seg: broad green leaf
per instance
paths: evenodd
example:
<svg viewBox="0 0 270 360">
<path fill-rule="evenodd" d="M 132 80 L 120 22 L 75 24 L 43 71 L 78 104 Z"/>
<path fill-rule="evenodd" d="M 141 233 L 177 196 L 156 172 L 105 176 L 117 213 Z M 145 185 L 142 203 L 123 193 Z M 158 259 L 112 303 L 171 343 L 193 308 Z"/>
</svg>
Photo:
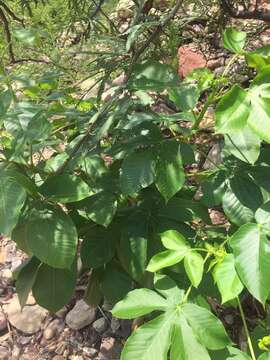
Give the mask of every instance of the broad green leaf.
<svg viewBox="0 0 270 360">
<path fill-rule="evenodd" d="M 24 252 L 29 255 L 32 255 L 27 242 L 27 227 L 25 222 L 20 223 L 20 221 L 13 230 L 11 235 L 11 239 L 16 242 L 17 247 Z"/>
<path fill-rule="evenodd" d="M 226 359 L 227 360 L 251 360 L 251 358 L 246 354 L 248 353 L 243 352 L 240 350 L 236 348 L 229 346 L 228 348 L 230 355 L 234 356 Z"/>
<path fill-rule="evenodd" d="M 176 320 L 173 327 L 172 331 L 171 340 L 170 360 L 192 360 L 196 359 L 205 360 L 210 360 L 209 355 L 205 347 L 201 344 L 199 342 L 191 327 L 188 324 L 184 316 L 180 315 Z"/>
<path fill-rule="evenodd" d="M 11 104 L 13 98 L 13 94 L 11 90 L 7 89 L 9 90 L 4 91 L 0 93 L 0 117 L 4 116 L 8 110 Z"/>
<path fill-rule="evenodd" d="M 217 206 L 221 204 L 222 198 L 225 192 L 227 187 L 226 183 L 227 177 L 225 172 L 223 171 L 219 171 L 215 173 L 208 176 L 206 180 L 201 184 L 203 195 L 202 199 L 201 197 L 201 202 L 206 205 L 206 206 L 211 207 Z"/>
<path fill-rule="evenodd" d="M 214 269 L 213 274 L 214 279 L 217 284 L 219 290 L 221 294 L 222 299 L 222 303 L 235 299 L 243 290 L 243 286 L 236 272 L 235 267 L 235 262 L 233 254 L 227 254 L 222 261 L 217 264 Z"/>
<path fill-rule="evenodd" d="M 184 290 L 180 289 L 172 279 L 166 275 L 156 273 L 154 277 L 154 287 L 162 296 L 166 297 L 167 301 L 168 301 L 175 305 L 179 304 L 182 300 L 184 296 Z"/>
<path fill-rule="evenodd" d="M 269 83 L 270 79 L 270 69 L 268 66 L 254 79 L 250 87 L 249 92 L 249 99 L 251 110 L 248 119 L 248 124 L 255 133 L 263 140 L 270 143 L 270 87 Z"/>
<path fill-rule="evenodd" d="M 77 264 L 76 260 L 75 260 L 70 270 L 66 269 L 59 269 L 53 268 L 43 263 L 39 268 L 37 273 L 35 283 L 33 287 L 33 295 L 39 305 L 40 305 L 54 313 L 61 309 L 65 305 L 70 301 L 75 291 L 75 288 L 77 276 Z"/>
<path fill-rule="evenodd" d="M 227 346 L 231 343 L 229 338 L 222 324 L 219 319 L 214 316 L 211 312 L 201 307 L 194 304 L 186 303 L 188 304 L 183 305 L 182 311 L 188 323 L 191 327 L 196 336 L 200 343 L 207 347 L 208 349 L 215 350 L 221 349 Z"/>
<path fill-rule="evenodd" d="M 85 216 L 98 224 L 102 225 L 107 227 L 111 222 L 116 212 L 117 208 L 117 203 L 116 196 L 109 192 L 103 191 L 90 197 L 83 200 L 77 204 L 79 210 L 79 214 L 81 210 Z"/>
<path fill-rule="evenodd" d="M 270 351 L 269 351 L 267 352 L 266 352 L 260 355 L 258 359 L 259 360 L 270 360 Z"/>
<path fill-rule="evenodd" d="M 235 260 L 235 266 L 240 279 L 254 297 L 263 304 L 269 295 L 270 289 L 270 279 L 269 275 L 270 259 L 270 245 L 266 236 L 260 230 L 259 226 L 253 223 L 249 223 L 241 226 L 231 237 L 230 244 L 233 249 L 233 252 Z"/>
<path fill-rule="evenodd" d="M 141 150 L 134 152 L 124 159 L 122 166 L 121 172 L 120 179 L 121 188 L 124 194 L 129 195 L 133 194 L 144 188 L 149 186 L 154 182 L 155 172 L 155 167 L 156 165 L 154 156 L 150 148 L 145 150 Z"/>
<path fill-rule="evenodd" d="M 88 284 L 83 297 L 84 301 L 88 304 L 92 306 L 98 306 L 100 303 L 103 297 L 100 287 L 100 277 L 98 271 L 94 270 L 92 270 L 90 275 L 89 278 Z"/>
<path fill-rule="evenodd" d="M 188 247 L 187 242 L 184 236 L 177 231 L 175 230 L 169 230 L 160 234 L 161 241 L 164 247 L 170 250 L 174 250 L 182 252 L 186 252 L 189 248 L 189 245 Z"/>
<path fill-rule="evenodd" d="M 189 279 L 194 287 L 197 288 L 200 283 L 202 279 L 204 267 L 204 259 L 198 252 L 191 250 L 186 253 L 184 260 L 184 267 Z"/>
<path fill-rule="evenodd" d="M 42 185 L 39 189 L 40 193 L 47 198 L 52 201 L 66 203 L 79 201 L 91 195 L 91 192 L 87 184 L 77 176 L 65 174 L 61 175 L 56 175 L 48 178 Z"/>
<path fill-rule="evenodd" d="M 10 237 L 12 231 L 16 225 L 22 208 L 25 202 L 26 198 L 26 193 L 23 187 L 12 177 L 4 174 L 0 174 L 0 233 Z"/>
<path fill-rule="evenodd" d="M 92 268 L 97 268 L 107 263 L 111 260 L 114 255 L 115 251 L 115 244 L 116 236 L 115 229 L 111 228 L 107 230 L 99 226 L 91 228 L 84 234 L 83 238 L 84 240 L 81 247 L 81 257 L 83 266 L 87 269 Z"/>
<path fill-rule="evenodd" d="M 228 216 L 229 220 L 239 226 L 248 222 L 252 221 L 254 216 L 253 211 L 242 204 L 232 191 L 230 187 L 228 187 L 222 199 L 222 203 L 223 209 L 226 215 Z"/>
<path fill-rule="evenodd" d="M 148 220 L 144 213 L 135 213 L 128 218 L 126 223 L 123 227 L 120 241 L 120 245 L 118 249 L 118 255 L 120 259 L 121 263 L 123 267 L 131 276 L 135 281 L 140 281 L 146 269 L 147 262 L 148 258 L 147 256 L 148 240 Z"/>
<path fill-rule="evenodd" d="M 184 251 L 167 250 L 159 253 L 153 256 L 150 261 L 146 269 L 150 272 L 155 272 L 166 267 L 168 267 L 176 264 L 180 262 L 185 256 L 187 249 L 184 249 Z"/>
<path fill-rule="evenodd" d="M 169 94 L 169 96 L 170 100 L 174 102 L 178 108 L 184 111 L 192 110 L 196 105 L 200 96 L 200 90 L 198 86 L 198 85 L 190 83 L 183 83 L 177 87 L 170 89 Z"/>
<path fill-rule="evenodd" d="M 121 355 L 121 360 L 129 360 L 133 359 L 148 360 L 152 359 L 159 360 L 166 360 L 168 351 L 170 346 L 170 335 L 172 326 L 175 316 L 175 311 L 171 311 L 161 315 L 152 320 L 138 328 L 136 331 L 134 331 L 125 344 L 124 348 Z"/>
<path fill-rule="evenodd" d="M 132 76 L 128 84 L 133 88 L 144 90 L 149 90 L 153 89 L 155 91 L 162 91 L 167 88 L 178 85 L 179 79 L 174 69 L 170 66 L 166 64 L 163 64 L 157 61 L 153 60 L 146 60 L 140 64 L 136 64 L 134 68 Z"/>
<path fill-rule="evenodd" d="M 132 280 L 125 271 L 115 264 L 109 264 L 107 265 L 101 281 L 101 288 L 105 298 L 113 304 L 114 304 L 122 299 L 126 296 L 128 292 L 132 290 L 133 284 Z"/>
<path fill-rule="evenodd" d="M 223 32 L 222 36 L 223 40 L 223 44 L 225 48 L 233 52 L 238 54 L 242 54 L 243 52 L 243 47 L 245 46 L 246 38 L 247 34 L 245 32 L 237 31 L 234 27 L 230 27 Z"/>
<path fill-rule="evenodd" d="M 32 257 L 25 263 L 23 265 L 19 272 L 16 283 L 16 292 L 18 293 L 19 301 L 22 309 L 24 307 L 27 301 L 30 292 L 35 282 L 36 277 L 38 269 L 40 265 L 40 261 L 36 258 Z"/>
<path fill-rule="evenodd" d="M 233 134 L 241 131 L 245 128 L 247 121 L 249 115 L 250 109 L 248 101 L 248 96 L 247 92 L 237 85 L 234 85 L 222 98 L 219 103 L 215 111 L 216 119 L 216 128 L 219 133 L 228 134 Z"/>
<path fill-rule="evenodd" d="M 184 222 L 188 222 L 197 219 L 201 219 L 207 224 L 211 224 L 211 221 L 209 217 L 208 210 L 204 205 L 199 202 L 183 198 L 174 197 L 165 205 L 161 205 L 159 211 L 158 216 L 163 217 L 174 220 Z"/>
<path fill-rule="evenodd" d="M 163 297 L 159 295 L 155 292 L 148 289 L 142 288 L 140 289 L 136 289 L 129 292 L 124 299 L 118 302 L 114 307 L 112 311 L 113 316 L 123 319 L 132 319 L 137 317 L 142 316 L 156 310 L 161 310 L 165 311 L 170 305 Z"/>
<path fill-rule="evenodd" d="M 166 141 L 161 145 L 160 150 L 160 154 L 157 162 L 156 171 L 156 178 L 155 182 L 157 187 L 159 191 L 165 199 L 167 201 L 177 193 L 182 187 L 185 181 L 185 177 L 180 149 L 180 144 L 176 141 Z"/>
<path fill-rule="evenodd" d="M 270 46 L 268 45 L 267 45 L 250 52 L 246 53 L 245 55 L 248 66 L 255 68 L 259 71 L 262 71 L 264 67 L 270 64 Z"/>
<path fill-rule="evenodd" d="M 248 172 L 254 180 L 256 184 L 263 188 L 264 189 L 268 192 L 270 192 L 270 184 L 269 180 L 270 172 L 270 166 L 259 165 L 255 165 L 255 166 L 249 169 Z"/>
<path fill-rule="evenodd" d="M 251 177 L 247 174 L 244 175 L 239 172 L 235 172 L 233 177 L 230 180 L 230 186 L 233 193 L 235 195 L 242 205 L 250 209 L 255 212 L 259 206 L 263 203 L 263 197 L 260 189 Z"/>
<path fill-rule="evenodd" d="M 41 261 L 55 268 L 70 268 L 74 260 L 77 249 L 77 231 L 71 219 L 65 212 L 58 208 L 53 209 L 33 210 L 30 215 L 26 225 L 27 227 L 26 231 L 27 243 L 31 252 Z"/>
<path fill-rule="evenodd" d="M 259 208 L 258 208 L 255 214 L 255 219 L 258 224 L 262 225 L 265 229 L 265 230 L 270 231 L 270 201 L 269 201 L 265 203 Z"/>
<path fill-rule="evenodd" d="M 258 158 L 260 153 L 260 148 L 261 140 L 258 135 L 257 135 L 251 130 L 249 126 L 245 126 L 241 131 L 236 132 L 232 132 L 229 134 L 225 135 L 225 148 L 222 150 L 231 154 L 242 161 L 249 163 L 254 164 Z"/>
</svg>

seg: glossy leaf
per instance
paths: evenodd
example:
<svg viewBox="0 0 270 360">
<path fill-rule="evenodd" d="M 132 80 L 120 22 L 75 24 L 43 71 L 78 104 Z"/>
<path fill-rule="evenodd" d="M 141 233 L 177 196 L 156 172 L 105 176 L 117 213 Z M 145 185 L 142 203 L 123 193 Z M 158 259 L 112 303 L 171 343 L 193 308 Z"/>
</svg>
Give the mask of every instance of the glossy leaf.
<svg viewBox="0 0 270 360">
<path fill-rule="evenodd" d="M 175 230 L 169 230 L 160 234 L 161 241 L 164 247 L 170 250 L 174 250 L 182 252 L 186 252 L 189 248 L 189 246 L 187 244 L 185 237 L 177 231 Z"/>
<path fill-rule="evenodd" d="M 47 198 L 52 201 L 66 203 L 74 202 L 79 201 L 91 195 L 91 192 L 87 184 L 77 176 L 67 175 L 69 174 L 60 175 L 49 177 L 39 189 L 43 196 Z"/>
<path fill-rule="evenodd" d="M 187 250 L 185 248 L 184 251 L 167 250 L 159 253 L 153 256 L 150 261 L 146 269 L 150 272 L 155 272 L 162 269 L 176 264 L 180 262 L 185 256 Z"/>
<path fill-rule="evenodd" d="M 232 247 L 235 260 L 235 266 L 240 279 L 254 297 L 263 304 L 265 303 L 270 291 L 270 280 L 268 270 L 270 266 L 270 245 L 266 235 L 262 234 L 258 225 L 250 223 L 243 225 L 236 231 L 231 238 L 230 243 Z"/>
<path fill-rule="evenodd" d="M 180 151 L 180 145 L 178 142 L 166 141 L 161 145 L 160 150 L 160 154 L 157 162 L 156 173 L 156 178 L 155 182 L 158 189 L 165 199 L 167 201 L 177 193 L 182 187 L 184 183 L 185 179 L 184 171 L 183 166 L 182 159 Z"/>
<path fill-rule="evenodd" d="M 233 52 L 238 54 L 242 54 L 244 45 L 245 45 L 246 39 L 247 34 L 245 32 L 237 31 L 235 28 L 231 27 L 227 29 L 226 29 L 222 36 L 223 40 L 223 43 L 224 47 Z"/>
<path fill-rule="evenodd" d="M 132 319 L 149 313 L 155 310 L 166 310 L 169 306 L 166 300 L 155 292 L 151 290 L 141 288 L 143 289 L 137 289 L 129 292 L 125 298 L 117 303 L 112 310 L 112 314 L 117 317 L 123 319 Z"/>
<path fill-rule="evenodd" d="M 39 268 L 36 277 L 35 283 L 33 287 L 33 295 L 36 300 L 38 304 L 44 307 L 54 313 L 61 309 L 64 305 L 68 303 L 73 295 L 74 294 L 77 276 L 77 270 L 76 272 L 77 265 L 76 260 L 71 269 L 59 269 L 53 268 L 43 263 Z"/>
<path fill-rule="evenodd" d="M 151 150 L 142 150 L 134 152 L 124 159 L 121 171 L 120 182 L 123 193 L 127 195 L 135 193 L 144 188 L 149 186 L 154 182 L 155 174 L 155 160 L 153 154 Z"/>
<path fill-rule="evenodd" d="M 31 252 L 41 261 L 55 268 L 70 268 L 74 260 L 77 249 L 77 231 L 70 217 L 63 211 L 58 208 L 55 209 L 33 210 L 30 215 L 26 225 L 27 243 Z"/>
<path fill-rule="evenodd" d="M 243 286 L 239 278 L 235 269 L 235 262 L 233 254 L 226 254 L 223 260 L 216 265 L 213 272 L 213 276 L 216 283 L 221 294 L 222 298 L 222 303 L 235 299 L 243 290 Z"/>
<path fill-rule="evenodd" d="M 184 260 L 184 267 L 189 279 L 194 287 L 197 288 L 200 283 L 202 279 L 204 267 L 204 261 L 203 257 L 197 252 L 191 250 L 186 253 Z"/>
<path fill-rule="evenodd" d="M 255 214 L 255 219 L 258 224 L 262 225 L 264 229 L 261 230 L 265 230 L 270 231 L 270 201 L 269 201 L 265 203 L 259 208 L 258 208 Z"/>
<path fill-rule="evenodd" d="M 222 349 L 230 344 L 230 341 L 220 320 L 214 316 L 211 312 L 197 305 L 193 304 L 184 304 L 183 307 L 183 314 L 188 322 L 199 341 L 209 349 L 214 350 Z"/>
</svg>

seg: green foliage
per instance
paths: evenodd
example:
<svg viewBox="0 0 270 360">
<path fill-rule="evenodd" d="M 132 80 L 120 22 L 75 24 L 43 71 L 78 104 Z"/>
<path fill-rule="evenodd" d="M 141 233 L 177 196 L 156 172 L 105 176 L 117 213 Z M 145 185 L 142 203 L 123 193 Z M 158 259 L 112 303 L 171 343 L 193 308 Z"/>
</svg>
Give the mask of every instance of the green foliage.
<svg viewBox="0 0 270 360">
<path fill-rule="evenodd" d="M 269 159 L 270 127 L 269 47 L 250 52 L 243 51 L 247 34 L 229 27 L 223 35 L 224 46 L 238 56 L 244 56 L 247 63 L 257 74 L 246 88 L 224 77 L 230 68 L 230 63 L 222 76 L 214 75 L 208 70 L 196 70 L 181 82 L 174 67 L 154 56 L 160 41 L 158 36 L 154 47 L 146 42 L 140 47 L 149 30 L 155 30 L 162 40 L 163 32 L 157 25 L 160 19 L 141 16 L 139 7 L 135 7 L 136 16 L 125 34 L 118 35 L 110 21 L 92 19 L 90 28 L 103 46 L 88 52 L 97 56 L 86 69 L 91 74 L 98 70 L 100 86 L 95 94 L 86 100 L 74 83 L 73 74 L 64 73 L 54 70 L 33 76 L 1 72 L 0 107 L 1 139 L 0 170 L 0 232 L 11 237 L 30 257 L 17 272 L 16 287 L 22 308 L 31 290 L 37 302 L 54 313 L 72 299 L 78 277 L 77 268 L 78 256 L 84 273 L 91 271 L 84 299 L 90 304 L 98 305 L 104 296 L 114 304 L 113 315 L 123 319 L 145 317 L 145 323 L 136 330 L 125 343 L 121 359 L 170 360 L 216 359 L 222 351 L 226 359 L 251 359 L 247 354 L 230 346 L 232 342 L 220 320 L 213 314 L 207 300 L 212 296 L 224 305 L 238 303 L 241 317 L 245 322 L 240 295 L 247 292 L 265 307 L 270 296 L 270 247 L 269 243 L 270 229 L 270 163 Z M 205 113 L 210 105 L 215 110 L 215 125 L 208 142 L 220 141 L 222 163 L 212 159 L 209 170 L 200 165 L 205 149 L 199 140 Z M 43 33 L 37 31 L 33 28 L 14 32 L 14 37 L 27 47 L 42 46 Z M 103 97 L 105 85 L 124 71 L 127 76 L 123 84 L 112 84 L 110 97 Z M 167 104 L 175 110 L 174 114 L 161 113 L 154 105 L 157 98 L 165 99 Z M 221 212 L 225 220 L 217 226 L 211 219 L 212 209 Z M 267 351 L 258 358 L 265 360 L 270 356 Z M 253 360 L 252 347 L 249 342 L 249 349 Z M 162 18 L 163 27 L 167 17 Z"/>
</svg>

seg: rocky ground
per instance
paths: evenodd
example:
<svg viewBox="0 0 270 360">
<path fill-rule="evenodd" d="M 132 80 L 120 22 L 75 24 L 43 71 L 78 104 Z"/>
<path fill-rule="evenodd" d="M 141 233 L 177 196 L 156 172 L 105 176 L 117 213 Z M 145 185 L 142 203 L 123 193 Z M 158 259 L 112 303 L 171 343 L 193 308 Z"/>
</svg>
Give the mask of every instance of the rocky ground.
<svg viewBox="0 0 270 360">
<path fill-rule="evenodd" d="M 25 307 L 21 310 L 15 290 L 15 283 L 12 277 L 12 271 L 21 264 L 24 258 L 24 254 L 16 249 L 15 243 L 3 237 L 0 241 L 0 360 L 45 360 L 49 359 L 56 360 L 62 360 L 66 359 L 75 360 L 93 359 L 100 360 L 119 360 L 123 342 L 131 332 L 131 323 L 113 318 L 110 313 L 112 306 L 105 301 L 101 307 L 90 307 L 80 298 L 84 285 L 79 285 L 74 298 L 70 304 L 53 315 L 35 303 L 34 297 L 30 296 Z"/>
</svg>

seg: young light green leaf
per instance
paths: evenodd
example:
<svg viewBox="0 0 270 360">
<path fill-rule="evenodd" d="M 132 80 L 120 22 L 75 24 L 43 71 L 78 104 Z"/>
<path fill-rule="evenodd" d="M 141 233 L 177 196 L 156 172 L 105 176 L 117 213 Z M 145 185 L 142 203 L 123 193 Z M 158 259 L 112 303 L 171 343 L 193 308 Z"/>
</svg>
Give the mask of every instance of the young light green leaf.
<svg viewBox="0 0 270 360">
<path fill-rule="evenodd" d="M 170 336 L 171 330 L 175 316 L 175 311 L 171 311 L 161 315 L 141 326 L 138 330 L 134 331 L 125 344 L 124 348 L 121 355 L 121 360 L 129 360 L 133 359 L 148 360 L 152 359 L 159 360 L 165 360 L 170 346 Z"/>
<path fill-rule="evenodd" d="M 233 254 L 228 254 L 224 257 L 223 261 L 218 263 L 215 267 L 213 272 L 213 276 L 216 283 L 221 294 L 222 298 L 222 303 L 235 299 L 239 295 L 243 289 L 243 286 L 237 274 L 235 268 L 235 263 Z"/>
<path fill-rule="evenodd" d="M 68 268 L 72 265 L 77 249 L 77 240 L 78 238 L 76 228 L 69 216 L 59 208 L 54 209 L 46 209 L 38 211 L 33 209 L 26 224 L 27 228 L 26 229 L 27 243 L 31 252 L 41 261 L 55 268 Z"/>
<path fill-rule="evenodd" d="M 233 249 L 233 252 L 235 260 L 235 266 L 238 274 L 242 282 L 253 296 L 259 301 L 264 304 L 269 295 L 270 289 L 270 279 L 269 275 L 270 261 L 270 245 L 266 236 L 260 230 L 259 226 L 253 223 L 249 223 L 241 226 L 231 237 L 230 244 Z"/>
<path fill-rule="evenodd" d="M 169 230 L 164 232 L 160 234 L 162 245 L 163 243 L 164 247 L 170 250 L 174 250 L 182 252 L 186 251 L 190 248 L 189 247 L 187 244 L 185 237 L 177 231 L 175 230 Z"/>
<path fill-rule="evenodd" d="M 164 251 L 157 254 L 152 257 L 147 267 L 147 271 L 151 272 L 155 272 L 162 269 L 176 264 L 180 262 L 185 256 L 187 250 L 186 249 L 182 251 L 168 250 Z"/>
<path fill-rule="evenodd" d="M 226 29 L 224 33 L 222 35 L 224 47 L 233 52 L 238 54 L 242 54 L 243 52 L 243 47 L 245 46 L 246 38 L 247 34 L 245 32 L 237 31 L 235 28 L 231 27 L 227 29 Z"/>
<path fill-rule="evenodd" d="M 12 231 L 16 225 L 22 208 L 26 199 L 26 193 L 23 187 L 17 182 L 16 182 L 14 178 L 4 174 L 0 174 L 0 233 L 10 237 Z"/>
<path fill-rule="evenodd" d="M 157 273 L 156 273 L 154 277 L 154 286 L 157 291 L 163 296 L 166 297 L 167 301 L 171 302 L 172 304 L 176 305 L 180 303 L 184 296 L 184 290 L 180 289 L 177 285 L 169 276 Z"/>
<path fill-rule="evenodd" d="M 36 300 L 38 304 L 55 313 L 68 303 L 73 295 L 74 294 L 77 276 L 77 261 L 75 260 L 70 270 L 66 269 L 59 269 L 53 268 L 43 263 L 39 268 L 37 273 L 35 283 L 33 287 L 33 295 Z"/>
<path fill-rule="evenodd" d="M 156 310 L 161 310 L 165 311 L 169 307 L 170 303 L 167 302 L 164 298 L 153 291 L 148 289 L 140 288 L 142 289 L 136 289 L 129 292 L 125 298 L 117 303 L 114 307 L 112 311 L 113 316 L 123 319 L 132 319 L 137 317 L 142 316 Z"/>
<path fill-rule="evenodd" d="M 53 176 L 47 179 L 39 189 L 40 193 L 47 198 L 52 201 L 66 203 L 79 201 L 91 195 L 91 192 L 88 185 L 82 180 L 77 176 L 65 174 L 61 175 Z"/>
<path fill-rule="evenodd" d="M 25 263 L 23 265 L 19 272 L 16 283 L 16 291 L 17 291 L 21 308 L 23 308 L 27 302 L 28 296 L 35 282 L 38 269 L 40 265 L 40 261 L 36 258 L 32 257 Z"/>
<path fill-rule="evenodd" d="M 228 134 L 233 134 L 241 131 L 245 128 L 250 111 L 247 92 L 237 85 L 234 85 L 222 98 L 219 103 L 215 111 L 216 119 L 216 128 L 219 133 Z"/>
<path fill-rule="evenodd" d="M 170 360 L 192 360 L 196 359 L 205 360 L 210 360 L 210 357 L 205 347 L 201 344 L 199 342 L 191 327 L 188 324 L 184 316 L 180 315 L 175 322 L 172 330 L 171 341 Z"/>
<path fill-rule="evenodd" d="M 182 159 L 180 151 L 180 144 L 176 141 L 166 141 L 161 145 L 160 150 L 160 154 L 157 162 L 156 173 L 156 178 L 155 182 L 158 189 L 165 199 L 167 201 L 177 193 L 182 187 L 184 183 L 185 179 L 184 171 L 183 166 Z"/>
<path fill-rule="evenodd" d="M 266 352 L 260 355 L 258 359 L 259 360 L 270 360 L 270 351 L 269 351 L 267 352 Z"/>
<path fill-rule="evenodd" d="M 125 195 L 131 195 L 146 187 L 150 185 L 154 182 L 155 172 L 155 168 L 156 164 L 154 156 L 151 149 L 147 149 L 134 152 L 124 159 L 122 166 L 120 178 L 120 183 L 122 191 Z"/>
<path fill-rule="evenodd" d="M 194 287 L 197 288 L 199 285 L 202 279 L 204 267 L 204 261 L 203 257 L 197 252 L 191 250 L 186 253 L 184 260 L 184 267 L 189 279 Z"/>
<path fill-rule="evenodd" d="M 205 345 L 208 349 L 213 350 L 223 349 L 231 343 L 229 338 L 222 324 L 219 319 L 214 316 L 211 312 L 197 305 L 188 303 L 182 306 L 183 314 L 201 344 Z"/>
</svg>

